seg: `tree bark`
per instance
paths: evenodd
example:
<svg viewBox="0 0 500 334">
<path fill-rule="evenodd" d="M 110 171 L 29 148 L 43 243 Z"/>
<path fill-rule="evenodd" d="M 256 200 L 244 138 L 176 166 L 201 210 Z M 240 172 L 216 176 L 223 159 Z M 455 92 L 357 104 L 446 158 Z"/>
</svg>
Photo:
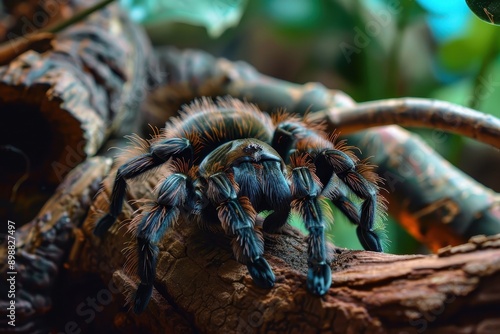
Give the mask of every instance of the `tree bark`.
<svg viewBox="0 0 500 334">
<path fill-rule="evenodd" d="M 140 28 L 135 25 L 115 6 L 111 6 L 75 25 L 53 36 L 42 34 L 43 38 L 32 43 L 29 38 L 39 35 L 32 34 L 27 37 L 19 35 L 42 27 L 28 20 L 44 16 L 52 18 L 45 23 L 52 23 L 53 19 L 67 17 L 68 12 L 74 13 L 90 5 L 95 1 L 73 1 L 52 2 L 50 13 L 30 6 L 40 6 L 41 2 L 19 5 L 24 10 L 29 9 L 26 14 L 22 14 L 24 25 L 32 28 L 27 30 L 17 26 L 6 32 L 4 49 L 21 47 L 11 43 L 11 38 L 16 37 L 25 44 L 20 51 L 34 47 L 0 68 L 0 106 L 2 121 L 0 125 L 0 147 L 4 161 L 2 165 L 0 199 L 2 203 L 1 216 L 25 223 L 32 218 L 69 171 L 87 158 L 96 154 L 113 130 L 122 135 L 133 131 L 138 107 L 148 86 L 148 71 L 152 71 L 149 40 Z"/>
<path fill-rule="evenodd" d="M 88 159 L 82 164 L 76 167 L 61 184 L 51 199 L 44 206 L 36 217 L 29 223 L 21 227 L 19 223 L 14 221 L 15 231 L 0 242 L 0 273 L 2 282 L 6 282 L 9 272 L 18 272 L 15 276 L 16 294 L 15 302 L 16 308 L 15 327 L 8 325 L 8 307 L 10 301 L 7 297 L 7 292 L 2 290 L 2 294 L 0 298 L 0 328 L 2 332 L 31 333 L 48 333 L 52 328 L 50 313 L 53 309 L 56 292 L 61 284 L 59 280 L 64 269 L 63 264 L 72 245 L 77 245 L 79 238 L 74 234 L 75 228 L 81 224 L 86 216 L 93 198 L 97 192 L 104 177 L 108 174 L 111 167 L 111 159 L 107 158 L 97 157 Z M 7 241 L 15 238 L 15 269 L 8 268 L 7 253 Z"/>
<path fill-rule="evenodd" d="M 265 235 L 265 255 L 277 277 L 276 285 L 270 290 L 258 289 L 253 283 L 244 266 L 234 260 L 228 240 L 220 234 L 205 231 L 183 219 L 161 240 L 154 294 L 144 314 L 136 315 L 129 311 L 123 311 L 114 316 L 113 322 L 125 332 L 131 327 L 152 332 L 201 333 L 237 332 L 242 333 L 303 333 L 326 332 L 353 333 L 419 333 L 425 330 L 431 333 L 491 333 L 500 326 L 500 291 L 497 283 L 500 278 L 500 235 L 489 237 L 476 236 L 466 244 L 441 250 L 437 255 L 397 255 L 333 248 L 329 249 L 333 274 L 332 289 L 323 297 L 312 296 L 305 288 L 306 258 L 306 246 L 303 235 L 289 227 L 281 234 Z M 104 182 L 105 188 L 96 198 L 82 228 L 85 242 L 79 245 L 80 252 L 73 252 L 69 267 L 76 273 L 96 273 L 106 282 L 113 282 L 129 301 L 135 290 L 138 280 L 133 262 L 127 262 L 127 254 L 134 256 L 134 238 L 130 230 L 130 222 L 145 199 L 150 201 L 154 196 L 153 188 L 159 180 L 158 173 L 149 176 L 145 181 L 133 182 L 129 192 L 129 201 L 119 219 L 103 239 L 96 238 L 92 233 L 95 222 L 108 208 L 109 196 L 113 177 L 113 172 Z M 127 252 L 124 245 L 132 245 L 132 252 Z"/>
</svg>

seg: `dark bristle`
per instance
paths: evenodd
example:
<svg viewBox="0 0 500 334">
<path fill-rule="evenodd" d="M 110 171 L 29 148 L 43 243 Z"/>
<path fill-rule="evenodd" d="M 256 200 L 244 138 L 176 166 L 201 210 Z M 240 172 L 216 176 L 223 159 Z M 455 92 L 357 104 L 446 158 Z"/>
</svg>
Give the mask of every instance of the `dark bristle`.
<svg viewBox="0 0 500 334">
<path fill-rule="evenodd" d="M 97 222 L 93 232 L 95 236 L 100 237 L 102 237 L 109 229 L 113 224 L 115 222 L 116 218 L 109 214 L 107 214 L 104 216 Z"/>
</svg>

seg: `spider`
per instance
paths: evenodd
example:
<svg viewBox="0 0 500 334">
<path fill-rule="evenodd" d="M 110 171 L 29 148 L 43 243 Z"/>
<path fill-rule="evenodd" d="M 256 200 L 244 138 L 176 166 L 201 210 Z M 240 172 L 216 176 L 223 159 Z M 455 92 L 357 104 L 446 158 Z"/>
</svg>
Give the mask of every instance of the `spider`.
<svg viewBox="0 0 500 334">
<path fill-rule="evenodd" d="M 130 159 L 117 169 L 111 196 L 109 212 L 98 221 L 94 230 L 95 235 L 102 236 L 115 221 L 121 211 L 127 187 L 127 181 L 166 163 L 170 172 L 157 187 L 157 200 L 151 207 L 144 211 L 134 232 L 137 240 L 139 285 L 134 298 L 134 311 L 139 314 L 146 308 L 152 293 L 159 249 L 157 244 L 168 229 L 181 215 L 197 217 L 200 223 L 220 222 L 222 229 L 232 240 L 232 247 L 236 260 L 245 265 L 255 284 L 262 288 L 274 287 L 275 276 L 270 266 L 263 256 L 264 246 L 262 231 L 276 233 L 288 220 L 291 212 L 297 213 L 302 219 L 309 234 L 307 238 L 308 256 L 307 290 L 320 297 L 328 291 L 332 280 L 326 252 L 325 235 L 326 224 L 334 219 L 326 202 L 331 201 L 355 226 L 358 238 L 365 249 L 379 252 L 383 251 L 380 239 L 374 229 L 374 222 L 385 208 L 383 199 L 379 194 L 379 179 L 370 166 L 357 159 L 345 142 L 335 143 L 335 138 L 322 131 L 322 126 L 296 116 L 280 112 L 272 117 L 251 104 L 230 98 L 220 98 L 214 103 L 206 97 L 183 108 L 180 116 L 169 121 L 162 132 L 147 142 L 145 153 Z M 256 225 L 257 215 L 266 211 L 272 213 L 261 219 L 262 227 Z M 362 201 L 360 209 L 350 196 L 351 192 Z"/>
</svg>

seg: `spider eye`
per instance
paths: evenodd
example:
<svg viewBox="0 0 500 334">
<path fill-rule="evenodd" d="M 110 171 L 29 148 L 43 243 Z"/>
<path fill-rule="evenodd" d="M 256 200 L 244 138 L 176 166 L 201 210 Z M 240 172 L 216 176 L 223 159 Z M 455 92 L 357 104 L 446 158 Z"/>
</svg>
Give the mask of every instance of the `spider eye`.
<svg viewBox="0 0 500 334">
<path fill-rule="evenodd" d="M 466 0 L 467 5 L 468 5 L 472 12 L 482 20 L 495 25 L 500 25 L 500 0 Z"/>
<path fill-rule="evenodd" d="M 257 152 L 262 151 L 262 147 L 260 145 L 253 143 L 250 144 L 243 148 L 243 151 L 248 154 L 256 153 Z"/>
</svg>

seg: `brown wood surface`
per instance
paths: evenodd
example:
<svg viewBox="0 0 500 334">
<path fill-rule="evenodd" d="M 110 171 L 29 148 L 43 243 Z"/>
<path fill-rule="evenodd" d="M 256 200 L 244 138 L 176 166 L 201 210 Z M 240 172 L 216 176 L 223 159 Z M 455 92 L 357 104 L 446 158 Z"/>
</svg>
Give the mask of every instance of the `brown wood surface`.
<svg viewBox="0 0 500 334">
<path fill-rule="evenodd" d="M 327 332 L 350 333 L 431 333 L 494 333 L 500 326 L 500 285 L 500 236 L 474 238 L 467 244 L 442 250 L 438 255 L 396 255 L 331 248 L 333 279 L 332 287 L 326 296 L 319 298 L 308 293 L 305 288 L 306 246 L 302 235 L 293 229 L 286 229 L 282 234 L 266 235 L 266 256 L 277 277 L 276 286 L 269 290 L 258 289 L 252 282 L 245 267 L 234 260 L 228 240 L 219 234 L 204 231 L 186 221 L 181 221 L 161 240 L 154 295 L 144 314 L 138 316 L 128 310 L 110 316 L 121 331 L 128 332 L 130 328 L 139 328 L 143 331 L 173 333 L 306 333 Z M 70 268 L 76 273 L 98 273 L 104 282 L 113 282 L 128 299 L 138 283 L 134 266 L 127 265 L 126 246 L 131 246 L 134 254 L 134 237 L 128 229 L 135 210 L 141 206 L 133 200 L 152 199 L 154 193 L 152 189 L 161 173 L 156 173 L 130 187 L 129 202 L 119 220 L 102 240 L 93 236 L 92 231 L 95 222 L 107 208 L 112 175 L 106 181 L 105 190 L 97 196 L 82 229 L 85 240 L 70 260 Z"/>
<path fill-rule="evenodd" d="M 16 250 L 15 256 L 16 280 L 16 327 L 8 326 L 7 309 L 9 301 L 5 292 L 0 298 L 0 332 L 33 333 L 45 333 L 54 328 L 54 319 L 61 316 L 53 311 L 56 292 L 64 284 L 60 281 L 64 263 L 73 244 L 77 245 L 79 239 L 74 233 L 76 227 L 80 225 L 86 216 L 93 198 L 97 192 L 104 177 L 108 174 L 111 167 L 111 162 L 110 158 L 95 157 L 87 160 L 75 168 L 60 185 L 53 196 L 45 204 L 36 217 L 30 222 L 21 227 L 18 221 L 14 221 L 16 227 L 14 235 Z M 2 282 L 6 282 L 8 269 L 7 264 L 7 241 L 0 242 L 0 274 Z"/>
<path fill-rule="evenodd" d="M 1 216 L 25 222 L 30 220 L 51 193 L 69 171 L 88 157 L 96 154 L 112 131 L 124 134 L 133 132 L 138 107 L 148 86 L 150 42 L 141 29 L 132 23 L 116 6 L 110 6 L 92 15 L 86 20 L 68 28 L 53 36 L 44 36 L 34 44 L 20 34 L 31 33 L 34 28 L 44 28 L 36 25 L 28 19 L 38 17 L 31 12 L 51 16 L 47 23 L 53 23 L 97 2 L 71 0 L 59 5 L 54 1 L 51 12 L 42 11 L 38 7 L 30 9 L 29 5 L 40 6 L 41 2 L 27 2 L 12 9 L 14 17 L 21 15 L 32 29 L 14 26 L 5 31 L 3 49 L 13 48 L 20 52 L 28 50 L 0 68 L 0 146 L 8 145 L 22 151 L 30 164 L 28 179 L 19 186 L 15 201 L 11 200 L 16 181 L 25 175 L 26 165 L 20 154 L 1 152 L 2 164 L 0 182 L 0 200 L 9 207 L 2 205 Z M 11 38 L 18 37 L 21 42 L 27 42 L 21 47 L 13 44 Z M 56 8 L 62 11 L 60 15 L 54 12 Z M 26 12 L 19 12 L 23 8 Z"/>
</svg>

